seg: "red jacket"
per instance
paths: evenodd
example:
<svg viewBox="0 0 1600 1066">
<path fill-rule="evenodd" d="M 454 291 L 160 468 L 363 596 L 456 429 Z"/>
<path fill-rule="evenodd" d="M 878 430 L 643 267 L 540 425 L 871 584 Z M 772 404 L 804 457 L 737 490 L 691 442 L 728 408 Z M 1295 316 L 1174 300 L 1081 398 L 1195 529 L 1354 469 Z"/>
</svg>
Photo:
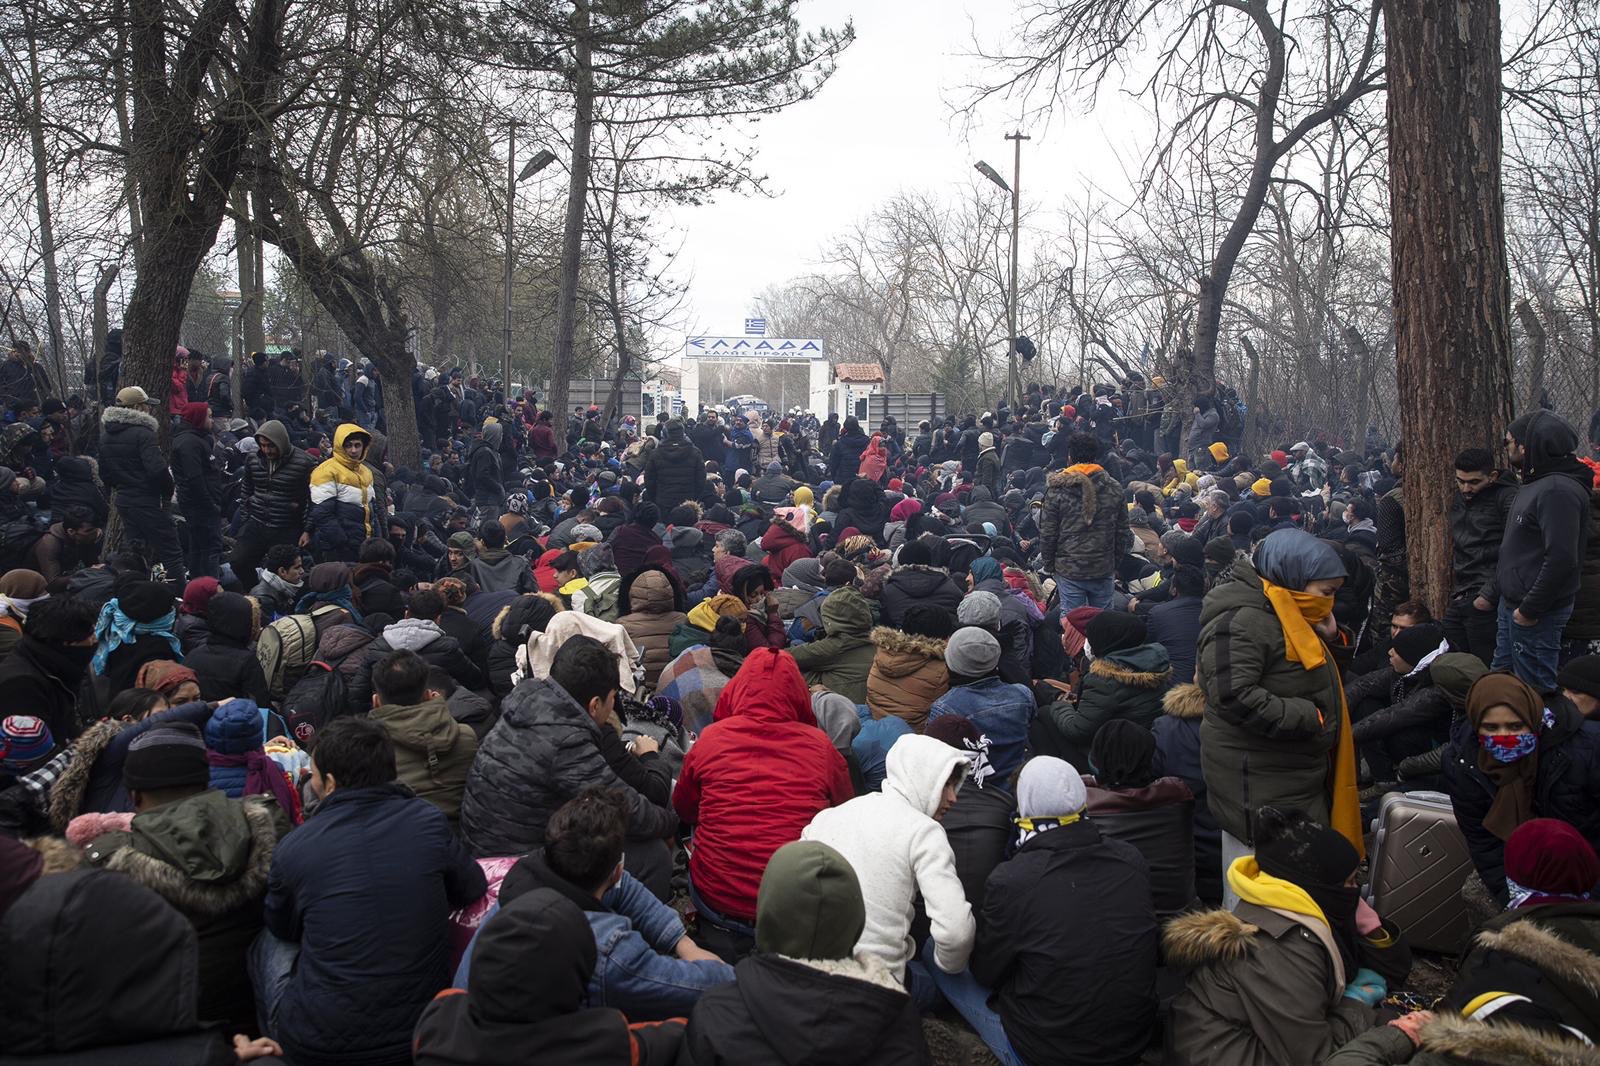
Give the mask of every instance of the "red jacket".
<svg viewBox="0 0 1600 1066">
<path fill-rule="evenodd" d="M 754 650 L 718 698 L 712 722 L 688 751 L 673 796 L 673 806 L 683 821 L 695 827 L 689 869 L 695 891 L 719 914 L 754 923 L 758 887 L 769 858 L 780 847 L 797 839 L 816 813 L 854 797 L 845 761 L 816 724 L 807 688 L 791 655 L 775 649 Z"/>
<path fill-rule="evenodd" d="M 766 566 L 772 577 L 774 588 L 781 587 L 784 569 L 798 560 L 813 556 L 805 540 L 792 525 L 775 519 L 761 537 L 761 545 L 766 554 Z"/>
<path fill-rule="evenodd" d="M 536 422 L 528 432 L 530 450 L 536 458 L 554 458 L 560 453 L 553 428 L 549 422 Z"/>
</svg>

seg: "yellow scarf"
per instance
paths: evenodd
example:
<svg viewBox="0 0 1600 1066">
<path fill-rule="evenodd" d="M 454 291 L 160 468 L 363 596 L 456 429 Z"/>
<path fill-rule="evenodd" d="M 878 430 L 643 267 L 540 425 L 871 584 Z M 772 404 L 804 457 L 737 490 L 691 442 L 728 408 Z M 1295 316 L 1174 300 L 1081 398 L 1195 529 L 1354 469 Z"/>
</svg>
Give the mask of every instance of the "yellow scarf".
<svg viewBox="0 0 1600 1066">
<path fill-rule="evenodd" d="M 1333 599 L 1284 588 L 1263 577 L 1262 582 L 1265 594 L 1282 627 L 1288 660 L 1300 664 L 1306 670 L 1316 669 L 1328 662 L 1327 648 L 1312 626 L 1332 614 Z M 1347 838 L 1364 858 L 1366 854 L 1361 822 L 1356 759 L 1350 718 L 1338 669 L 1334 663 L 1335 687 L 1339 696 L 1339 731 L 1334 757 L 1330 797 L 1331 827 Z"/>
</svg>

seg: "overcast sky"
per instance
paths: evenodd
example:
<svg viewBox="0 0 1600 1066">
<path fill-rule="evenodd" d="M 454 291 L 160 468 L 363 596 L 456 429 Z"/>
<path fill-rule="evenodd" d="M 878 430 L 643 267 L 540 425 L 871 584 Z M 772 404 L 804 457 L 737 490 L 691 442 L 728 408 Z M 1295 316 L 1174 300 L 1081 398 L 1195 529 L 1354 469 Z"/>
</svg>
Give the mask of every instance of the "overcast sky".
<svg viewBox="0 0 1600 1066">
<path fill-rule="evenodd" d="M 685 323 L 691 333 L 738 334 L 762 289 L 813 268 L 825 241 L 901 190 L 948 190 L 967 181 L 978 158 L 986 159 L 1011 181 L 1011 144 L 1003 139 L 1022 109 L 1016 103 L 989 106 L 969 130 L 950 108 L 983 68 L 970 55 L 974 33 L 987 44 L 1005 40 L 1016 11 L 1011 3 L 977 0 L 814 0 L 802 8 L 806 26 L 839 26 L 853 18 L 857 38 L 818 97 L 761 122 L 757 128 L 758 168 L 769 176 L 772 198 L 727 198 L 708 206 L 680 211 L 674 221 L 683 242 L 677 272 L 690 280 Z M 1058 112 L 1047 127 L 1024 128 L 1034 139 L 1024 144 L 1023 185 L 1025 198 L 1050 211 L 1088 183 L 1119 191 L 1126 188 L 1124 159 L 1135 165 L 1142 148 L 1135 133 L 1145 127 L 1136 107 L 1114 94 L 1102 99 L 1092 115 Z"/>
</svg>

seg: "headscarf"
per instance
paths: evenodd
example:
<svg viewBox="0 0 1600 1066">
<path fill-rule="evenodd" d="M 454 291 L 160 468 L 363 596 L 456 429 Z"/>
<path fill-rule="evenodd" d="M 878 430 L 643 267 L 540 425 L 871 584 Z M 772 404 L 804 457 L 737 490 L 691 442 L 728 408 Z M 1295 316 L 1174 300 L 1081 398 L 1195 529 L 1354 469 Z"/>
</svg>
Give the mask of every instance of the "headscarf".
<svg viewBox="0 0 1600 1066">
<path fill-rule="evenodd" d="M 1002 579 L 1002 569 L 998 561 L 988 556 L 983 556 L 974 560 L 969 566 L 968 571 L 974 582 Z"/>
<path fill-rule="evenodd" d="M 923 509 L 923 504 L 921 500 L 914 497 L 908 497 L 896 503 L 890 512 L 890 521 L 905 522 L 912 516 L 920 513 Z"/>
<path fill-rule="evenodd" d="M 350 564 L 343 562 L 326 562 L 315 565 L 310 572 L 303 586 L 306 590 L 295 606 L 295 613 L 309 613 L 313 608 L 326 604 L 331 604 L 344 608 L 358 625 L 363 622 L 363 615 L 354 604 L 353 589 L 350 580 Z"/>
<path fill-rule="evenodd" d="M 170 660 L 151 660 L 139 668 L 135 682 L 136 687 L 148 689 L 158 692 L 164 697 L 169 697 L 185 682 L 199 683 L 197 676 L 192 669 Z"/>
<path fill-rule="evenodd" d="M 189 581 L 185 587 L 180 607 L 181 613 L 188 615 L 205 616 L 206 607 L 212 597 L 220 591 L 221 587 L 217 579 L 213 577 L 198 577 Z"/>
<path fill-rule="evenodd" d="M 1600 879 L 1600 859 L 1582 834 L 1569 823 L 1553 818 L 1535 818 L 1519 826 L 1507 841 L 1505 849 L 1505 869 L 1510 895 L 1508 910 L 1548 903 L 1590 900 Z"/>
<path fill-rule="evenodd" d="M 144 634 L 163 637 L 169 644 L 176 658 L 182 658 L 181 643 L 172 630 L 177 615 L 175 608 L 149 622 L 136 622 L 122 611 L 118 598 L 113 598 L 102 607 L 95 628 L 96 647 L 91 661 L 93 672 L 103 677 L 108 655 L 124 643 L 131 643 Z"/>
<path fill-rule="evenodd" d="M 1499 839 L 1506 841 L 1519 826 L 1533 818 L 1534 795 L 1538 769 L 1538 747 L 1513 762 L 1500 762 L 1479 743 L 1476 762 L 1478 768 L 1495 786 L 1494 798 L 1482 824 Z M 1466 711 L 1475 739 L 1486 712 L 1497 706 L 1507 706 L 1536 738 L 1539 734 L 1544 716 L 1542 698 L 1522 680 L 1509 673 L 1489 673 L 1475 682 L 1468 693 Z"/>
<path fill-rule="evenodd" d="M 1111 790 L 1134 790 L 1146 787 L 1155 779 L 1153 764 L 1156 747 L 1155 737 L 1150 730 L 1127 719 L 1115 718 L 1108 721 L 1097 730 L 1093 738 L 1089 754 L 1091 768 L 1099 785 Z"/>
<path fill-rule="evenodd" d="M 46 591 L 47 584 L 42 575 L 35 571 L 27 569 L 14 569 L 0 576 L 0 617 L 11 617 L 25 622 L 29 606 L 49 597 Z"/>
</svg>

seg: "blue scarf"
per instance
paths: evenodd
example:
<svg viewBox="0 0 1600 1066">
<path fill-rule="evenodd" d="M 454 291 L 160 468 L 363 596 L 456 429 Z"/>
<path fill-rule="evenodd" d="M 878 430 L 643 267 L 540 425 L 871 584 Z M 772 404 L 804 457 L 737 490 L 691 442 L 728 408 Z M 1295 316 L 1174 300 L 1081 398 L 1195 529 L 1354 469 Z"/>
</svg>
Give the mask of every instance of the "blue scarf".
<svg viewBox="0 0 1600 1066">
<path fill-rule="evenodd" d="M 112 599 L 102 607 L 95 627 L 96 649 L 92 658 L 92 669 L 95 674 L 103 676 L 108 655 L 122 644 L 131 643 L 143 634 L 164 637 L 171 647 L 175 661 L 182 661 L 181 643 L 173 631 L 176 613 L 174 608 L 154 621 L 142 623 L 134 621 L 123 612 L 117 599 Z"/>
<path fill-rule="evenodd" d="M 354 622 L 360 625 L 363 621 L 363 616 L 353 603 L 353 588 L 347 584 L 333 590 L 318 592 L 309 592 L 302 596 L 295 606 L 294 613 L 305 614 L 321 605 L 335 605 L 343 608 L 350 613 Z"/>
</svg>

